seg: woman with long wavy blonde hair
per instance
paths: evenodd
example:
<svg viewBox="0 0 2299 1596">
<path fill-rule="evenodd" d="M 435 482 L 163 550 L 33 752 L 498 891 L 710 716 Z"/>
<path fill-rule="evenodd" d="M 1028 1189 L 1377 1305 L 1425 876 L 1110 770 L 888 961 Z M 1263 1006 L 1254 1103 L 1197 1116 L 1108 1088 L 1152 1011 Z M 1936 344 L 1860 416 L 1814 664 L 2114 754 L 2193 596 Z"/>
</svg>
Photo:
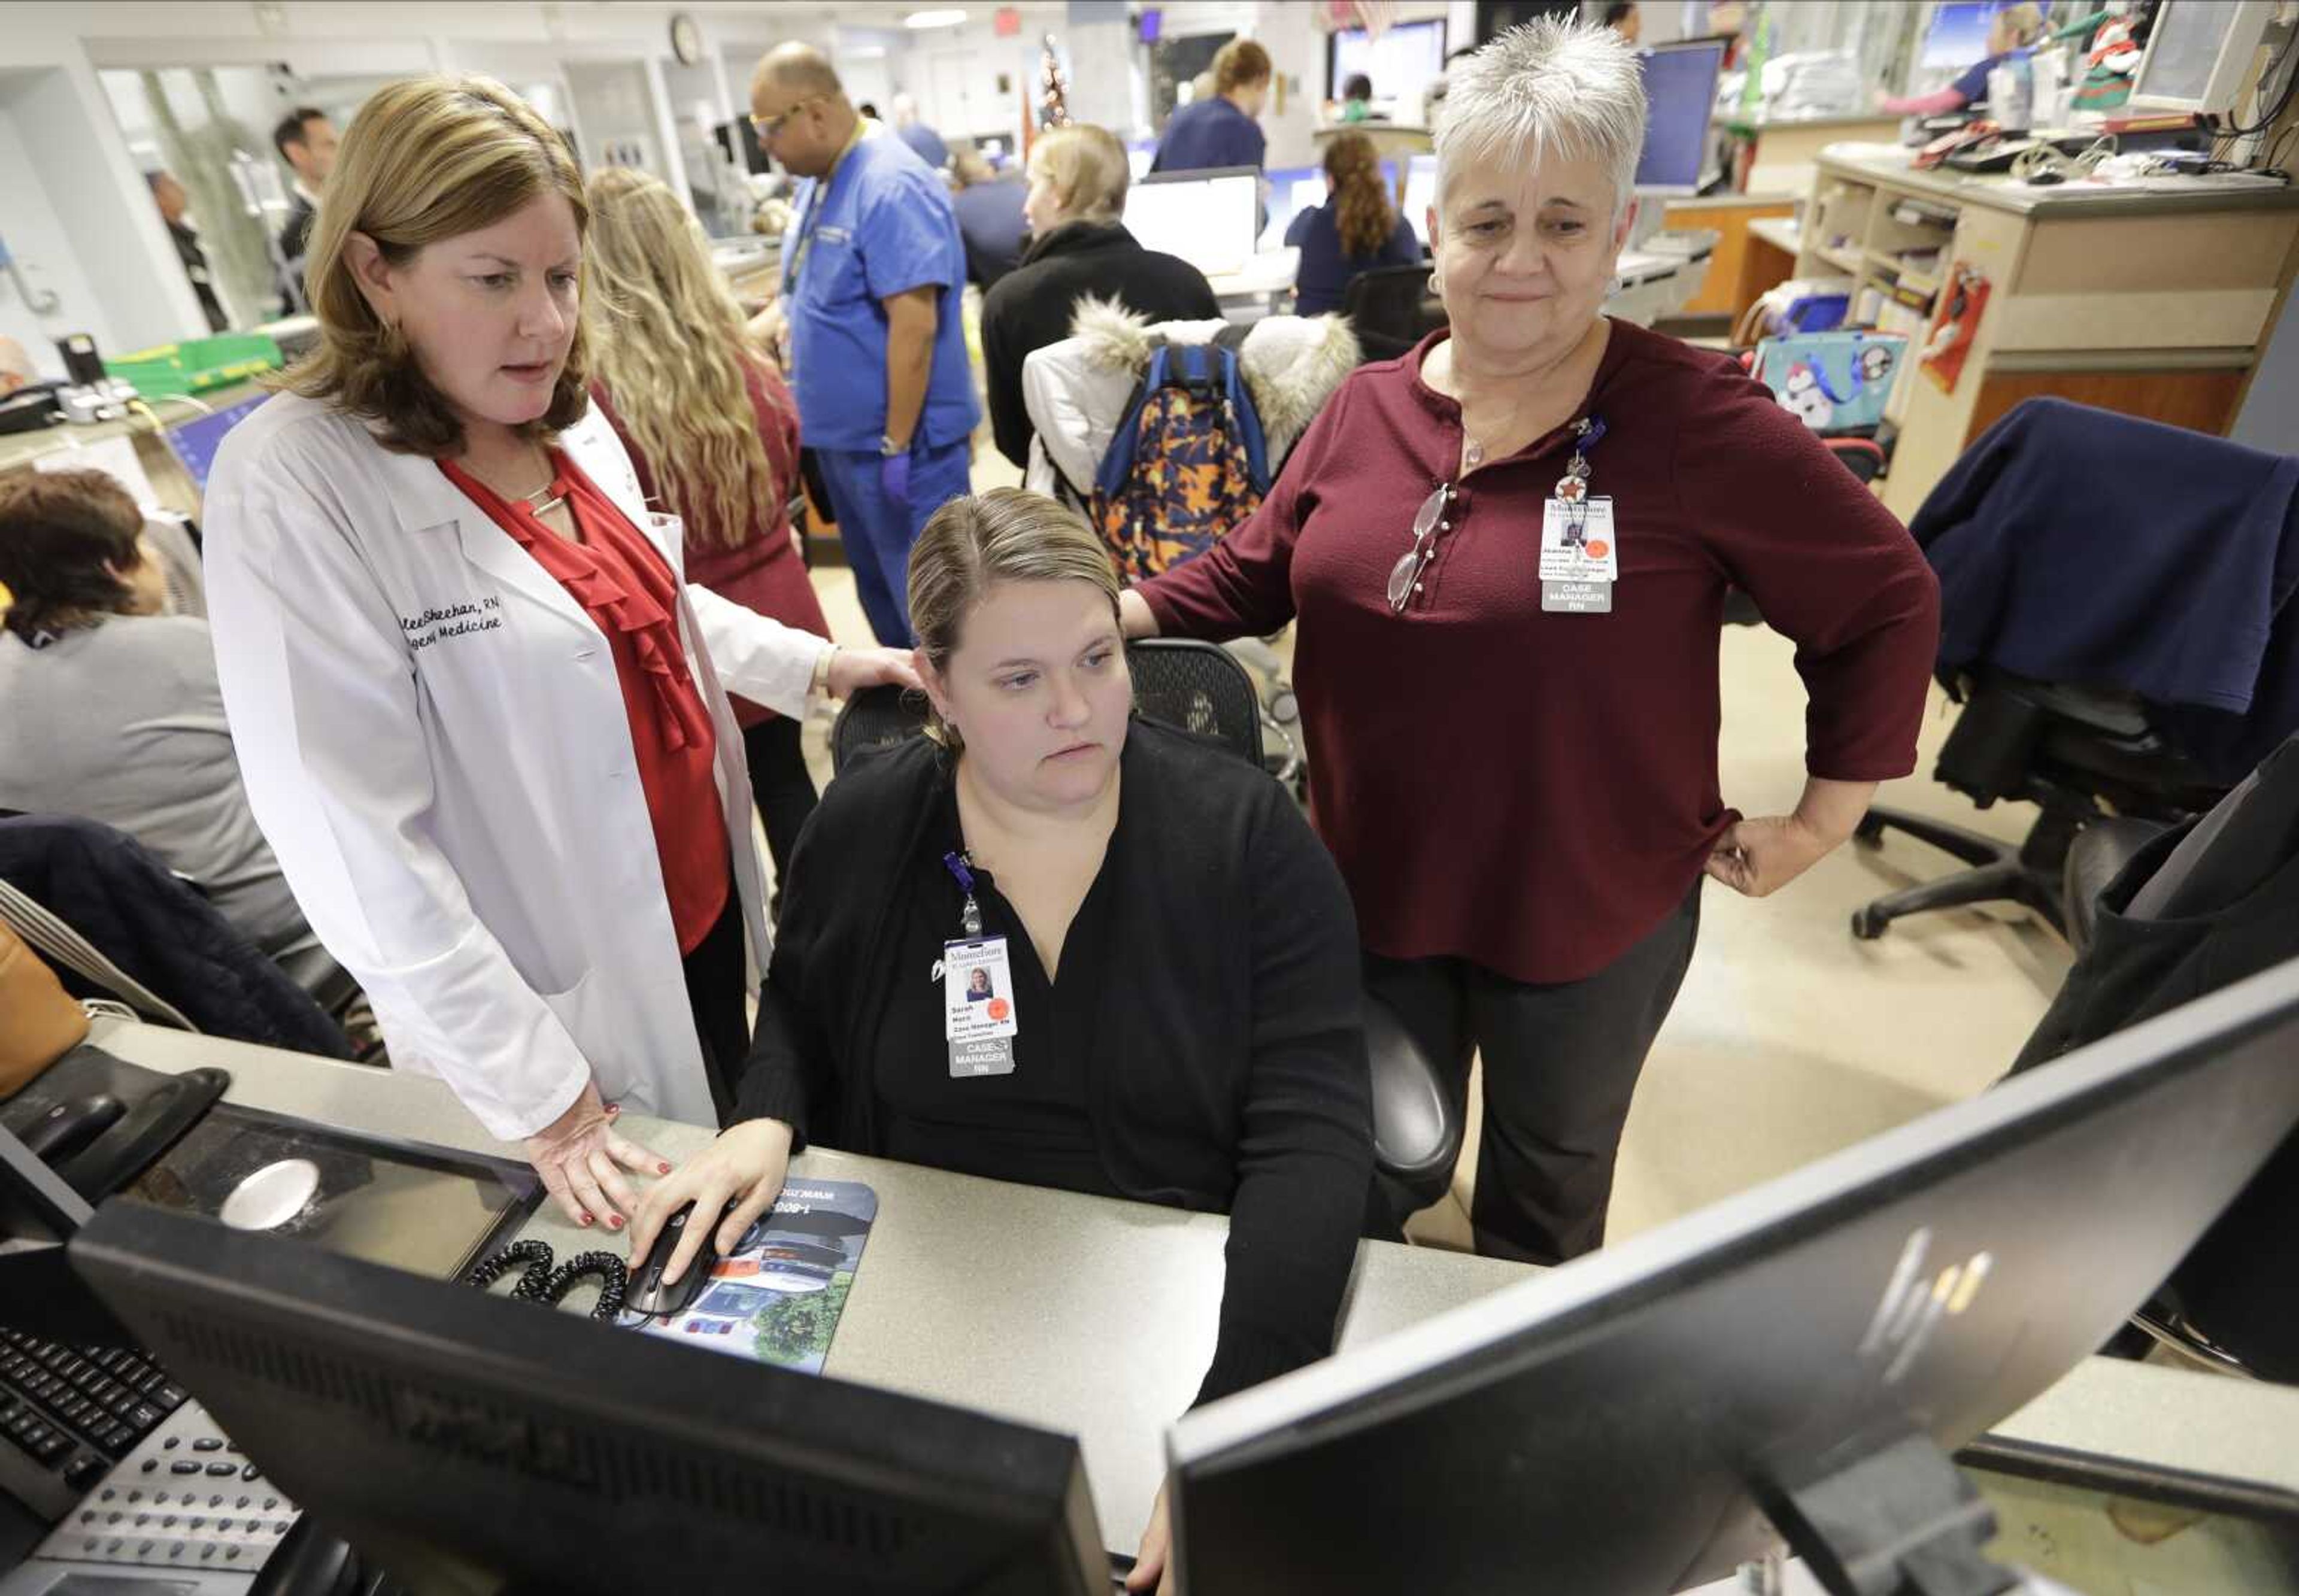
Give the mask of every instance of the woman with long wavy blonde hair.
<svg viewBox="0 0 2299 1596">
<path fill-rule="evenodd" d="M 710 260 L 706 237 L 668 186 L 639 170 L 608 167 L 588 179 L 587 300 L 593 396 L 629 451 L 648 498 L 685 520 L 687 579 L 792 627 L 826 635 L 827 626 L 793 538 L 787 507 L 798 477 L 799 424 L 794 402 L 771 362 L 749 341 L 742 313 Z M 736 699 L 751 782 L 776 869 L 777 899 L 795 841 L 818 797 L 801 752 L 799 722 Z"/>
</svg>

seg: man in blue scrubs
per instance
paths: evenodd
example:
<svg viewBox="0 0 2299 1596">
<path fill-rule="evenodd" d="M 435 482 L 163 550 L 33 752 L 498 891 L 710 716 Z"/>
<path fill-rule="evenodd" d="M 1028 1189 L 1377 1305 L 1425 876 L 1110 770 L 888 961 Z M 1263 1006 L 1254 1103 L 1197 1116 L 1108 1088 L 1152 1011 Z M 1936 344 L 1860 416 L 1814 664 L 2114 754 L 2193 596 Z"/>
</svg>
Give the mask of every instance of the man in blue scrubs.
<svg viewBox="0 0 2299 1596">
<path fill-rule="evenodd" d="M 820 463 L 862 606 L 881 644 L 903 647 L 913 643 L 906 606 L 908 553 L 927 518 L 948 499 L 969 492 L 969 436 L 978 419 L 960 324 L 959 298 L 967 273 L 963 245 L 945 183 L 894 136 L 866 128 L 827 61 L 812 47 L 790 43 L 762 58 L 751 83 L 751 116 L 763 149 L 799 179 L 795 219 L 784 241 L 780 319 L 768 328 L 785 351 L 805 442 Z"/>
<path fill-rule="evenodd" d="M 1266 139 L 1257 121 L 1269 93 L 1273 67 L 1267 50 L 1253 40 L 1233 38 L 1219 49 L 1212 65 L 1214 94 L 1176 110 L 1169 121 L 1152 163 L 1151 171 L 1166 172 L 1263 165 Z"/>
</svg>

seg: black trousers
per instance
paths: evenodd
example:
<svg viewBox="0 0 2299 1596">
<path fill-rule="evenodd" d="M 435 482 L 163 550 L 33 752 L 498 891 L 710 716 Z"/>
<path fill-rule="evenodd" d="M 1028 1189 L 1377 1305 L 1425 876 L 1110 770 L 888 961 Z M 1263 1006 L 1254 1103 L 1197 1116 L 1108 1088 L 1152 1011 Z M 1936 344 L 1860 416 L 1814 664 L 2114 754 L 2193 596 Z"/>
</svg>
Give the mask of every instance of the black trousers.
<svg viewBox="0 0 2299 1596">
<path fill-rule="evenodd" d="M 748 1060 L 751 1033 L 745 987 L 745 942 L 740 896 L 730 879 L 727 904 L 706 937 L 683 960 L 686 990 L 716 1112 L 722 1128 L 731 1122 L 735 1093 Z"/>
<path fill-rule="evenodd" d="M 1645 1058 L 1679 991 L 1697 939 L 1700 889 L 1698 885 L 1661 925 L 1610 965 L 1583 980 L 1553 985 L 1521 984 L 1465 960 L 1448 957 L 1398 961 L 1367 952 L 1364 960 L 1366 992 L 1389 1004 L 1438 1069 L 1457 1105 L 1465 1107 L 1473 1054 L 1483 1055 L 1483 1119 L 1471 1220 L 1478 1253 L 1549 1265 L 1596 1250 L 1602 1243 L 1621 1135 Z M 1400 1225 L 1407 1201 L 1376 1176 L 1375 1209 L 1386 1202 Z"/>
<path fill-rule="evenodd" d="M 743 730 L 748 774 L 776 875 L 770 910 L 777 908 L 799 835 L 819 799 L 802 752 L 801 720 L 779 715 Z"/>
</svg>

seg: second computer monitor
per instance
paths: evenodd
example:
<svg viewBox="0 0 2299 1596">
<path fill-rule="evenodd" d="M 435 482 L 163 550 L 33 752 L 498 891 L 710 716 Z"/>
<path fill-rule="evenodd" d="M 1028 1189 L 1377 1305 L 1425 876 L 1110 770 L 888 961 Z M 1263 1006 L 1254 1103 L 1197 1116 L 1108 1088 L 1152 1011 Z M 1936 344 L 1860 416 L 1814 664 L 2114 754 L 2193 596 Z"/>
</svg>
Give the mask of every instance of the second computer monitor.
<svg viewBox="0 0 2299 1596">
<path fill-rule="evenodd" d="M 1438 189 L 1438 158 L 1432 154 L 1415 154 L 1408 159 L 1400 207 L 1403 215 L 1413 228 L 1424 250 L 1432 245 L 1426 217 L 1435 204 Z"/>
<path fill-rule="evenodd" d="M 1268 187 L 1266 220 L 1261 232 L 1260 247 L 1265 251 L 1282 246 L 1291 226 L 1300 213 L 1325 204 L 1329 195 L 1326 176 L 1323 166 L 1268 170 L 1264 175 Z M 1394 159 L 1380 162 L 1381 179 L 1384 193 L 1394 202 L 1398 193 L 1398 168 Z"/>
<path fill-rule="evenodd" d="M 1722 41 L 1706 40 L 1656 47 L 1640 57 L 1648 109 L 1645 138 L 1634 183 L 1640 193 L 1691 194 L 1697 189 L 1711 145 L 1710 130 L 1724 46 Z"/>
<path fill-rule="evenodd" d="M 1150 175 L 1128 187 L 1123 219 L 1126 229 L 1144 248 L 1181 257 L 1211 278 L 1241 272 L 1256 252 L 1262 174 L 1257 168 L 1240 167 Z"/>
<path fill-rule="evenodd" d="M 1824 1573 L 1850 1525 L 1883 1567 L 1896 1551 L 1978 1559 L 1983 1516 L 1941 1511 L 1950 1454 L 2041 1393 L 2105 1340 L 2177 1264 L 2299 1120 L 2299 960 L 2293 960 L 1751 1191 L 1440 1317 L 1184 1416 L 1169 1437 L 1174 1555 L 1189 1596 L 1256 1596 L 1273 1591 L 1409 1590 L 1424 1596 L 1538 1589 L 1589 1596 L 1651 1596 L 1722 1576 L 1763 1541 L 1769 1516 Z M 1806 1509 L 1847 1494 L 1858 1509 L 1832 1521 Z M 2007 1588 L 1942 1580 L 1924 1590 Z"/>
</svg>

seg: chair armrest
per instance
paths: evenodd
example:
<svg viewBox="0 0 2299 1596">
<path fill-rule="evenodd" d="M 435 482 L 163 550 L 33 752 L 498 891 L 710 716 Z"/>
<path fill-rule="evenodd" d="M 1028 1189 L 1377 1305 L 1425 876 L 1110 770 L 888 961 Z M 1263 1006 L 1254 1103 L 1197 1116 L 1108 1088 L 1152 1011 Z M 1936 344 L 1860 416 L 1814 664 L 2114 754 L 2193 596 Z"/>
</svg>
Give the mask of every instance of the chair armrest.
<svg viewBox="0 0 2299 1596">
<path fill-rule="evenodd" d="M 2079 956 L 2088 946 L 2095 928 L 2099 895 L 2147 842 L 2167 828 L 2160 822 L 2114 816 L 2085 827 L 2071 846 L 2065 861 L 2063 899 L 2068 933 L 2071 947 Z"/>
<path fill-rule="evenodd" d="M 1465 1109 L 1448 1093 L 1433 1067 L 1388 1004 L 1368 994 L 1365 1003 L 1365 1022 L 1371 1071 L 1376 1168 L 1412 1191 L 1423 1205 L 1441 1195 L 1462 1147 Z"/>
</svg>

